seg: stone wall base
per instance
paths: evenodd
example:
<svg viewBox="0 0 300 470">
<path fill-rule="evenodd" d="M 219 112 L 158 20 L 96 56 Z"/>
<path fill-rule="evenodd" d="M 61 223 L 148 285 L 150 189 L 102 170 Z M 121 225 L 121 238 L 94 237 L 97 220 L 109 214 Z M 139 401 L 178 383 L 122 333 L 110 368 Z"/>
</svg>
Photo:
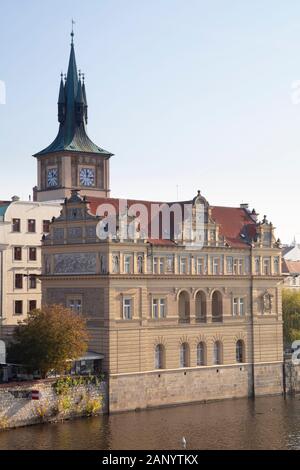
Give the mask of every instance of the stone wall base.
<svg viewBox="0 0 300 470">
<path fill-rule="evenodd" d="M 109 412 L 119 412 L 156 407 L 188 403 L 247 397 L 253 396 L 253 369 L 251 364 L 238 364 L 229 366 L 220 366 L 174 370 L 151 371 L 146 373 L 111 375 L 109 382 Z M 255 365 L 255 392 L 256 396 L 279 394 L 283 393 L 282 368 L 281 363 Z"/>
</svg>

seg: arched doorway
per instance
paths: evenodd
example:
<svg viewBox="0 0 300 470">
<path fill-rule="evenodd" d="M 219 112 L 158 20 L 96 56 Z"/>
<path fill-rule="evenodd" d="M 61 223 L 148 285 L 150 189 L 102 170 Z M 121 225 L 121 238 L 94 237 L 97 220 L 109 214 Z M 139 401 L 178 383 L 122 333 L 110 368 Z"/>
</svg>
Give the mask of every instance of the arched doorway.
<svg viewBox="0 0 300 470">
<path fill-rule="evenodd" d="M 183 291 L 179 294 L 178 303 L 178 310 L 179 322 L 182 323 L 189 323 L 190 319 L 190 298 L 188 292 L 184 291 Z"/>
<path fill-rule="evenodd" d="M 196 323 L 202 323 L 206 322 L 206 296 L 204 292 L 202 291 L 198 291 L 196 295 L 195 304 Z"/>
<path fill-rule="evenodd" d="M 222 298 L 222 294 L 218 291 L 214 291 L 212 297 L 212 321 L 215 322 L 222 322 L 223 320 L 223 311 Z"/>
</svg>

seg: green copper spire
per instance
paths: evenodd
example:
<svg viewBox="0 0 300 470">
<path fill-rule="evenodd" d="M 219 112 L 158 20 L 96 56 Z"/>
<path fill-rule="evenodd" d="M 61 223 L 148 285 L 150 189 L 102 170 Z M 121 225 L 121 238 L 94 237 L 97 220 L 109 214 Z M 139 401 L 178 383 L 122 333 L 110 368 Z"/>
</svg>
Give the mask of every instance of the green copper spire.
<svg viewBox="0 0 300 470">
<path fill-rule="evenodd" d="M 87 120 L 87 110 L 86 91 L 83 76 L 83 84 L 81 81 L 81 73 L 79 79 L 77 70 L 74 43 L 73 19 L 72 21 L 71 46 L 67 75 L 65 85 L 61 75 L 58 103 L 58 120 L 60 124 L 59 130 L 56 138 L 51 145 L 33 156 L 40 156 L 55 152 L 70 151 L 101 154 L 106 157 L 112 156 L 113 154 L 99 147 L 90 140 L 87 134 L 86 128 Z"/>
</svg>

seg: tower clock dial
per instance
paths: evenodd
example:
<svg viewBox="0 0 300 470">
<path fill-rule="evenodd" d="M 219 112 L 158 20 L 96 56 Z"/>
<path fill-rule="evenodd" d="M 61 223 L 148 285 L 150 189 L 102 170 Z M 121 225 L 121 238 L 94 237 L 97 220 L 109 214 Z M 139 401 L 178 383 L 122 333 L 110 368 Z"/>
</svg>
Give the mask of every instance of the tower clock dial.
<svg viewBox="0 0 300 470">
<path fill-rule="evenodd" d="M 79 174 L 79 181 L 81 186 L 90 187 L 95 185 L 95 170 L 92 168 L 81 168 Z"/>
<path fill-rule="evenodd" d="M 47 186 L 50 187 L 54 187 L 58 185 L 58 169 L 56 168 L 49 168 L 47 171 Z"/>
</svg>

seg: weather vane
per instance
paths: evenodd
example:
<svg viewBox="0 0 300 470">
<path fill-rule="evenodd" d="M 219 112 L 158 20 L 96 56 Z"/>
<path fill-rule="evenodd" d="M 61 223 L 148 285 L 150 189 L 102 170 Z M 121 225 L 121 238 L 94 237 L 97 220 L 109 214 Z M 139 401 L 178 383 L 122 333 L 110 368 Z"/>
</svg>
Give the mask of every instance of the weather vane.
<svg viewBox="0 0 300 470">
<path fill-rule="evenodd" d="M 74 28 L 75 22 L 73 18 L 72 21 L 72 29 L 71 33 L 72 43 L 73 45 L 74 33 Z"/>
</svg>

